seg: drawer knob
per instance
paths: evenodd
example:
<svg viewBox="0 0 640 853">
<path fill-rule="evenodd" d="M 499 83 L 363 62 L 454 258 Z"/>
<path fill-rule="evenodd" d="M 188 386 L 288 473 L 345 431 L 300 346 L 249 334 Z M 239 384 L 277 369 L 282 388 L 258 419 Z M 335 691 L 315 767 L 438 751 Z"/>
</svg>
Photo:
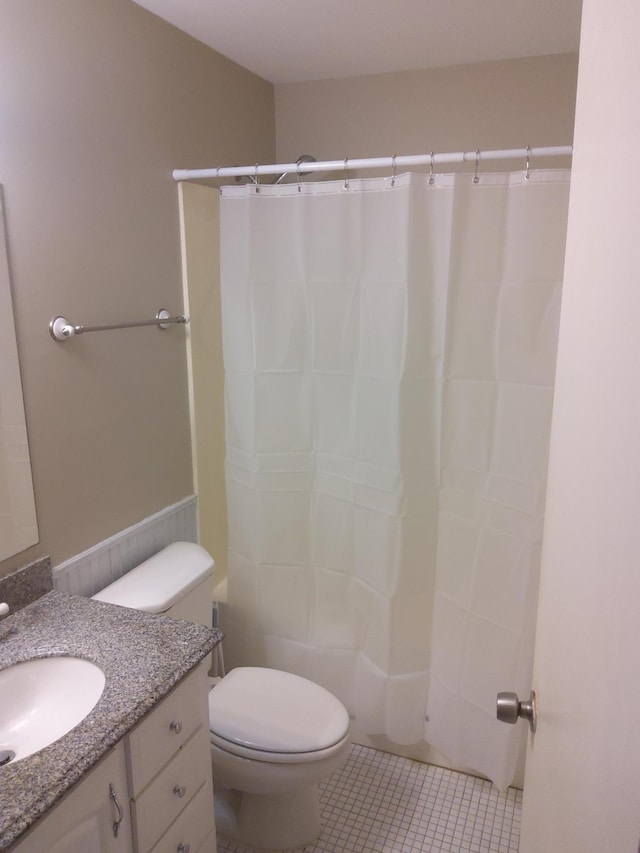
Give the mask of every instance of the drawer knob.
<svg viewBox="0 0 640 853">
<path fill-rule="evenodd" d="M 186 792 L 186 787 L 181 785 L 175 785 L 172 792 L 180 798 L 182 798 L 185 796 Z"/>
<path fill-rule="evenodd" d="M 190 844 L 186 844 L 180 843 L 177 848 L 177 853 L 190 853 L 190 848 L 191 850 Z"/>
<path fill-rule="evenodd" d="M 179 721 L 172 721 L 170 724 L 170 729 L 176 734 L 180 734 L 182 731 L 183 727 L 181 722 Z"/>
</svg>

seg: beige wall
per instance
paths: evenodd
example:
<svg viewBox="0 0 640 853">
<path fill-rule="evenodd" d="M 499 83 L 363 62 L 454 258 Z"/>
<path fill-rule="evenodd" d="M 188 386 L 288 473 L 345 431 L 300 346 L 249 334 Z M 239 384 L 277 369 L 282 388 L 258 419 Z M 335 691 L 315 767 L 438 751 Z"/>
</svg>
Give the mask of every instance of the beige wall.
<svg viewBox="0 0 640 853">
<path fill-rule="evenodd" d="M 184 329 L 141 329 L 90 335 L 57 345 L 46 332 L 49 318 L 58 312 L 85 324 L 151 317 L 161 305 L 177 312 L 182 306 L 177 188 L 171 178 L 172 168 L 289 160 L 306 151 L 320 158 L 565 143 L 572 137 L 577 57 L 560 56 L 276 87 L 275 132 L 273 87 L 126 0 L 4 0 L 0 33 L 0 181 L 5 188 L 13 296 L 35 482 L 41 544 L 0 564 L 0 575 L 44 553 L 51 553 L 54 564 L 192 492 L 192 485 Z"/>
<path fill-rule="evenodd" d="M 36 492 L 40 544 L 0 564 L 0 575 L 42 554 L 51 553 L 54 564 L 193 492 L 192 482 L 184 330 L 177 327 L 162 333 L 155 328 L 97 333 L 59 344 L 50 339 L 47 328 L 50 317 L 61 312 L 75 323 L 104 323 L 152 317 L 160 306 L 179 312 L 182 306 L 178 196 L 171 169 L 235 162 L 268 162 L 274 159 L 273 88 L 127 0 L 3 0 L 0 33 L 0 182 L 4 187 L 15 315 Z"/>
<path fill-rule="evenodd" d="M 497 62 L 306 83 L 276 85 L 277 158 L 279 162 L 293 161 L 302 153 L 312 154 L 318 159 L 336 159 L 452 151 L 570 144 L 572 140 L 577 72 L 577 56 L 573 54 Z"/>
</svg>

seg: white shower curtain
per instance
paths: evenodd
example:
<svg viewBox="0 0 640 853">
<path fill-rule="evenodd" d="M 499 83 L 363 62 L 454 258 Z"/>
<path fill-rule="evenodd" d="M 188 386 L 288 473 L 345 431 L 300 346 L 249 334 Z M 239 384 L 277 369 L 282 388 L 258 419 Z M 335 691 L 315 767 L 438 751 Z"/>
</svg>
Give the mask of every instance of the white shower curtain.
<svg viewBox="0 0 640 853">
<path fill-rule="evenodd" d="M 458 765 L 484 773 L 501 788 L 512 781 L 522 730 L 495 721 L 495 692 L 509 688 L 528 695 L 569 183 L 568 171 L 506 174 L 441 176 L 403 175 L 394 179 L 372 179 L 293 185 L 225 187 L 222 200 L 222 293 L 229 528 L 229 600 L 225 624 L 227 657 L 234 664 L 268 665 L 305 675 L 332 690 L 347 705 L 358 731 L 407 745 L 426 740 Z"/>
</svg>

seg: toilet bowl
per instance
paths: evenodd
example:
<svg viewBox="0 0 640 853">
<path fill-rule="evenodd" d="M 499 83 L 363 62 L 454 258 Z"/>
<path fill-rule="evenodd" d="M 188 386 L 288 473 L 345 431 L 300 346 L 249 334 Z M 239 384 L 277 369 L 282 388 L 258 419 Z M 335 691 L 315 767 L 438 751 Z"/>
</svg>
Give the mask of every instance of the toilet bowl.
<svg viewBox="0 0 640 853">
<path fill-rule="evenodd" d="M 308 679 L 278 670 L 258 667 L 241 667 L 231 670 L 209 693 L 209 728 L 215 797 L 216 826 L 220 832 L 248 846 L 276 850 L 302 846 L 316 839 L 320 833 L 319 782 L 344 765 L 350 750 L 349 716 L 342 703 L 328 691 Z M 214 561 L 204 549 L 193 543 L 173 543 L 95 595 L 94 599 L 211 625 L 211 606 L 203 607 L 202 602 L 211 600 Z"/>
<path fill-rule="evenodd" d="M 271 669 L 246 667 L 232 670 L 209 694 L 210 736 L 214 777 L 218 784 L 229 791 L 242 791 L 242 797 L 218 792 L 217 824 L 221 832 L 250 846 L 280 849 L 302 846 L 318 837 L 321 828 L 317 784 L 344 764 L 350 750 L 349 719 L 345 708 L 333 695 L 315 683 L 295 675 Z"/>
</svg>

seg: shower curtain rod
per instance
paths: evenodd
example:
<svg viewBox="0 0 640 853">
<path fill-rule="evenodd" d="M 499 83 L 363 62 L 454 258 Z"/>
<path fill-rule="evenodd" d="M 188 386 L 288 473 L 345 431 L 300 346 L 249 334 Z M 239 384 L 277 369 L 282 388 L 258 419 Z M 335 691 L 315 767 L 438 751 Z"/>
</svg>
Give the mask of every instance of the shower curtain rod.
<svg viewBox="0 0 640 853">
<path fill-rule="evenodd" d="M 406 155 L 386 157 L 307 162 L 301 165 L 295 162 L 279 164 L 224 167 L 197 169 L 177 169 L 172 172 L 174 181 L 193 180 L 208 178 L 220 179 L 225 177 L 248 176 L 255 178 L 268 175 L 295 174 L 300 170 L 301 174 L 316 172 L 329 172 L 349 169 L 402 168 L 409 166 L 436 166 L 444 164 L 510 159 L 522 159 L 528 163 L 534 158 L 556 156 L 571 156 L 573 149 L 571 145 L 561 146 L 479 151 L 446 153 L 433 153 L 418 155 Z"/>
</svg>

